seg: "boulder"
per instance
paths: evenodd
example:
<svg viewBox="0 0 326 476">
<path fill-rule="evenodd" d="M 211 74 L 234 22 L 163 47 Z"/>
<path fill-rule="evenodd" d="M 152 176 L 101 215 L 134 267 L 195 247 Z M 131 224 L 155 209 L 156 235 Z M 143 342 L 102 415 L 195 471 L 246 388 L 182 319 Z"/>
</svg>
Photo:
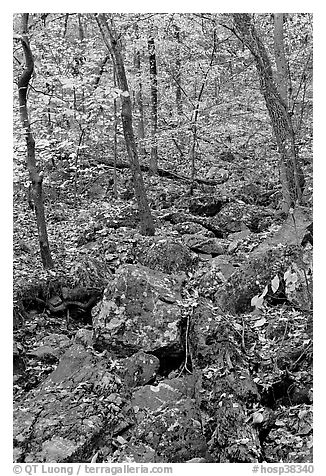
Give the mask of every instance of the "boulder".
<svg viewBox="0 0 326 476">
<path fill-rule="evenodd" d="M 14 382 L 18 380 L 24 373 L 26 368 L 26 357 L 25 350 L 21 343 L 15 340 L 13 342 L 13 368 Z"/>
<path fill-rule="evenodd" d="M 229 176 L 229 171 L 225 169 L 215 166 L 214 166 L 210 168 L 206 176 L 207 179 L 219 180 L 219 183 L 223 183 L 228 180 Z"/>
<path fill-rule="evenodd" d="M 92 310 L 95 341 L 94 344 L 101 349 L 107 349 L 122 357 L 127 357 L 140 350 L 149 353 L 161 348 L 181 348 L 180 331 L 181 310 L 177 302 L 181 299 L 180 290 L 180 284 L 168 275 L 141 265 L 123 265 L 118 269 L 114 279 L 105 290 L 102 302 Z"/>
<path fill-rule="evenodd" d="M 224 312 L 235 314 L 252 311 L 251 299 L 262 294 L 267 285 L 268 291 L 263 300 L 272 304 L 281 304 L 287 301 L 291 302 L 302 309 L 308 310 L 311 306 L 312 287 L 311 280 L 311 265 L 312 253 L 308 251 L 303 255 L 302 251 L 299 247 L 291 245 L 281 245 L 268 248 L 263 248 L 258 252 L 254 251 L 249 257 L 232 275 L 222 286 L 216 287 L 212 296 L 213 302 Z M 279 284 L 275 292 L 271 289 L 271 284 L 276 275 L 278 276 Z M 306 256 L 306 264 L 302 259 Z"/>
<path fill-rule="evenodd" d="M 222 276 L 224 281 L 227 281 L 234 272 L 236 271 L 236 267 L 232 264 L 232 260 L 230 256 L 222 254 L 213 258 L 211 264 L 212 269 L 214 269 L 221 273 Z"/>
<path fill-rule="evenodd" d="M 168 213 L 161 217 L 163 221 L 168 221 L 174 225 L 192 222 L 198 224 L 202 225 L 206 230 L 212 232 L 215 237 L 222 238 L 225 234 L 222 230 L 218 223 L 214 225 L 214 218 L 208 218 L 204 216 L 193 215 L 189 213 L 190 214 L 180 211 L 175 211 Z"/>
<path fill-rule="evenodd" d="M 158 239 L 157 238 L 150 244 L 139 245 L 137 249 L 137 260 L 143 265 L 155 270 L 170 274 L 190 271 L 195 263 L 195 259 L 193 255 L 185 245 L 177 241 L 165 238 Z"/>
<path fill-rule="evenodd" d="M 199 278 L 198 283 L 198 290 L 201 295 L 213 299 L 214 296 L 218 288 L 229 280 L 230 277 L 236 272 L 237 268 L 233 265 L 229 256 L 225 255 L 220 255 L 212 259 L 211 263 L 211 267 Z"/>
<path fill-rule="evenodd" d="M 28 353 L 29 356 L 41 360 L 49 360 L 54 361 L 59 359 L 59 358 L 71 344 L 70 339 L 66 335 L 62 334 L 50 334 L 36 344 L 36 348 L 32 350 Z"/>
<path fill-rule="evenodd" d="M 123 359 L 121 363 L 122 369 L 121 375 L 128 388 L 142 386 L 146 384 L 155 378 L 159 369 L 160 365 L 160 361 L 156 356 L 148 354 L 142 351 L 139 351 L 130 357 Z"/>
<path fill-rule="evenodd" d="M 311 217 L 304 207 L 297 207 L 278 230 L 256 248 L 223 286 L 216 289 L 213 299 L 223 312 L 237 313 L 252 311 L 251 298 L 262 294 L 266 285 L 269 288 L 264 300 L 276 304 L 287 301 L 304 310 L 310 310 L 312 303 L 312 249 L 310 245 L 303 248 L 301 244 L 311 223 Z M 274 293 L 271 288 L 271 281 L 277 274 L 280 284 Z"/>
<path fill-rule="evenodd" d="M 226 247 L 222 240 L 217 238 L 210 238 L 203 235 L 198 234 L 194 235 L 185 234 L 183 237 L 183 241 L 185 245 L 193 251 L 196 252 L 209 254 L 213 256 L 217 256 L 225 253 Z"/>
<path fill-rule="evenodd" d="M 197 307 L 193 316 L 189 337 L 190 345 L 192 349 L 193 363 L 197 374 L 196 378 L 199 383 L 200 406 L 210 461 L 234 463 L 257 462 L 261 459 L 261 450 L 258 432 L 252 425 L 248 418 L 247 409 L 261 400 L 257 387 L 251 378 L 249 365 L 242 348 L 241 330 L 235 325 L 235 321 L 223 315 L 219 315 L 210 303 L 202 300 Z"/>
<path fill-rule="evenodd" d="M 255 233 L 266 230 L 272 223 L 272 219 L 274 215 L 273 211 L 267 208 L 246 204 L 242 202 L 234 202 L 236 201 L 225 204 L 218 215 L 210 219 L 210 223 L 215 227 L 220 228 L 225 234 L 239 232 L 249 229 Z"/>
<path fill-rule="evenodd" d="M 37 463 L 84 462 L 89 461 L 93 453 L 93 447 L 100 437 L 110 441 L 114 435 L 119 433 L 133 422 L 133 413 L 128 403 L 128 390 L 124 386 L 121 380 L 110 368 L 110 362 L 79 343 L 75 342 L 63 355 L 56 370 L 51 373 L 40 386 L 29 392 L 23 400 L 14 406 L 14 462 Z"/>
<path fill-rule="evenodd" d="M 225 197 L 217 197 L 210 195 L 202 195 L 204 196 L 193 197 L 190 199 L 189 208 L 190 213 L 201 216 L 212 217 L 218 214 L 226 202 L 227 201 Z"/>
<path fill-rule="evenodd" d="M 173 229 L 177 231 L 182 235 L 186 234 L 191 235 L 195 234 L 199 234 L 210 238 L 215 236 L 213 232 L 208 230 L 202 225 L 198 223 L 190 222 L 183 222 L 185 223 L 181 223 L 174 225 Z"/>
<path fill-rule="evenodd" d="M 132 434 L 133 439 L 143 443 L 152 448 L 159 457 L 159 462 L 181 463 L 195 457 L 204 457 L 207 449 L 205 438 L 202 431 L 201 416 L 196 403 L 195 396 L 196 379 L 193 376 L 162 380 L 157 386 L 145 386 L 134 392 L 131 401 L 136 417 L 137 423 Z"/>
</svg>

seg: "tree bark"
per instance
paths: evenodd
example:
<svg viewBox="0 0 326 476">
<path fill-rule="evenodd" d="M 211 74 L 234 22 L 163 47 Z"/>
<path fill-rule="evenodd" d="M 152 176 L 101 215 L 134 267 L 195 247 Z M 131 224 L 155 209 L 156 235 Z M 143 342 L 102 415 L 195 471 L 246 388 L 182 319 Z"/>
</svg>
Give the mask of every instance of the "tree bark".
<svg viewBox="0 0 326 476">
<path fill-rule="evenodd" d="M 182 99 L 182 86 L 181 63 L 181 46 L 180 29 L 178 25 L 174 24 L 173 29 L 174 38 L 176 39 L 177 43 L 176 56 L 175 65 L 176 71 L 175 75 L 176 87 L 176 104 L 177 112 L 178 116 L 182 116 L 183 112 Z"/>
<path fill-rule="evenodd" d="M 31 129 L 27 106 L 27 93 L 30 80 L 34 70 L 34 60 L 29 42 L 28 33 L 28 20 L 29 14 L 25 13 L 22 16 L 22 31 L 21 42 L 25 58 L 25 68 L 18 82 L 20 114 L 22 124 L 25 136 L 27 149 L 27 154 L 26 163 L 31 183 L 32 197 L 34 203 L 41 257 L 44 269 L 52 268 L 54 265 L 51 255 L 47 231 L 45 216 L 42 185 L 43 177 L 42 173 L 39 173 L 36 162 L 35 151 L 35 141 Z"/>
<path fill-rule="evenodd" d="M 84 32 L 83 26 L 82 23 L 81 14 L 79 13 L 77 14 L 78 22 L 78 36 L 80 41 L 83 41 L 85 37 Z"/>
<path fill-rule="evenodd" d="M 176 85 L 176 110 L 178 118 L 177 137 L 177 142 L 174 141 L 180 153 L 181 157 L 183 156 L 183 152 L 185 145 L 184 136 L 184 132 L 181 128 L 183 120 L 183 113 L 182 94 L 183 90 L 182 85 L 182 73 L 181 50 L 181 40 L 180 29 L 177 24 L 173 24 L 172 29 L 174 37 L 177 43 L 176 50 L 175 69 L 175 73 L 174 78 Z"/>
<path fill-rule="evenodd" d="M 277 71 L 276 79 L 277 87 L 284 104 L 286 105 L 287 110 L 289 110 L 288 97 L 288 67 L 285 55 L 284 46 L 284 36 L 283 27 L 284 17 L 283 13 L 274 14 L 274 45 L 275 59 Z M 287 170 L 286 163 L 282 158 L 280 161 L 280 177 L 282 189 L 283 202 L 282 207 L 282 212 L 288 213 L 289 207 L 291 203 L 291 191 L 289 187 L 289 181 L 287 175 Z"/>
<path fill-rule="evenodd" d="M 136 92 L 136 103 L 138 110 L 139 115 L 138 124 L 138 129 L 137 127 L 138 132 L 137 137 L 138 135 L 138 143 L 140 155 L 145 155 L 146 151 L 143 143 L 145 136 L 144 116 L 143 93 L 143 88 L 141 76 L 141 56 L 140 51 L 138 45 L 135 52 L 134 62 L 136 71 L 136 75 L 138 80 L 138 89 Z M 135 28 L 136 34 L 137 39 L 139 38 L 138 27 L 137 24 Z"/>
<path fill-rule="evenodd" d="M 114 111 L 114 145 L 113 158 L 114 162 L 113 177 L 114 182 L 113 186 L 114 192 L 114 197 L 116 198 L 118 197 L 117 178 L 117 163 L 118 141 L 118 123 L 117 104 L 117 100 L 115 97 L 113 101 Z M 115 89 L 117 84 L 115 67 L 113 67 L 113 82 Z"/>
<path fill-rule="evenodd" d="M 260 87 L 266 103 L 280 155 L 280 163 L 283 197 L 283 202 L 282 211 L 286 213 L 294 206 L 296 202 L 300 203 L 302 194 L 300 182 L 300 168 L 296 150 L 294 133 L 291 118 L 288 112 L 287 105 L 282 96 L 275 82 L 271 64 L 265 47 L 256 29 L 251 20 L 250 14 L 233 14 L 233 18 L 236 32 L 238 36 L 253 55 L 260 81 Z M 283 76 L 284 65 L 280 71 L 279 81 Z M 279 62 L 280 57 L 277 53 Z"/>
<path fill-rule="evenodd" d="M 158 111 L 157 112 L 158 104 L 158 98 L 157 75 L 157 66 L 155 48 L 155 44 L 154 37 L 150 36 L 148 40 L 149 62 L 150 75 L 151 97 L 151 147 L 150 168 L 153 174 L 157 174 L 158 161 L 157 138 L 157 133 Z"/>
<path fill-rule="evenodd" d="M 118 84 L 121 91 L 121 114 L 124 134 L 130 167 L 132 175 L 134 190 L 138 205 L 141 223 L 141 233 L 144 235 L 154 235 L 155 231 L 154 224 L 150 209 L 148 203 L 138 156 L 135 138 L 134 135 L 132 121 L 132 111 L 131 102 L 124 64 L 120 46 L 115 29 L 112 18 L 108 21 L 105 14 L 97 14 L 96 18 L 105 43 L 111 55 L 114 65 L 117 77 Z"/>
<path fill-rule="evenodd" d="M 66 13 L 65 15 L 64 26 L 63 37 L 65 37 L 67 32 L 68 23 L 69 17 L 69 13 Z"/>
</svg>

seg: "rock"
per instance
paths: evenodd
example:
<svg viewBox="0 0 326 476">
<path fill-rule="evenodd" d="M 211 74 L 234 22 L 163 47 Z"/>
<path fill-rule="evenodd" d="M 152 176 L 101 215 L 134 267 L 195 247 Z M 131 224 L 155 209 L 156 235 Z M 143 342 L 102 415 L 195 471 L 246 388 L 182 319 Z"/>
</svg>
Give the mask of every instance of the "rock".
<svg viewBox="0 0 326 476">
<path fill-rule="evenodd" d="M 251 233 L 248 227 L 244 224 L 242 224 L 242 230 L 238 232 L 233 233 L 228 236 L 228 238 L 232 240 L 227 249 L 228 253 L 233 253 L 238 247 L 241 242 L 246 239 L 251 235 Z"/>
<path fill-rule="evenodd" d="M 93 346 L 93 334 L 92 330 L 81 328 L 76 333 L 74 339 L 74 343 L 81 344 L 85 347 L 88 348 L 86 347 L 92 348 Z"/>
<path fill-rule="evenodd" d="M 285 245 L 270 247 L 268 250 L 267 243 L 262 243 L 263 246 L 258 247 L 260 251 L 254 250 L 249 257 L 232 275 L 224 284 L 217 289 L 212 297 L 214 303 L 219 306 L 222 312 L 234 314 L 245 312 L 249 312 L 253 309 L 251 305 L 251 300 L 254 296 L 259 295 L 263 292 L 265 285 L 269 287 L 268 292 L 264 298 L 267 303 L 270 299 L 271 304 L 281 304 L 288 300 L 299 306 L 303 309 L 310 309 L 311 303 L 311 265 L 309 256 L 307 256 L 307 265 L 302 260 L 302 250 L 298 247 Z M 271 287 L 271 281 L 278 274 L 280 282 L 277 292 L 272 292 Z M 306 280 L 304 276 L 308 277 L 308 288 Z"/>
<path fill-rule="evenodd" d="M 137 424 L 133 431 L 132 437 L 137 441 L 143 442 L 154 450 L 160 458 L 160 462 L 180 463 L 195 457 L 204 457 L 206 453 L 206 442 L 202 430 L 201 417 L 194 397 L 196 381 L 193 376 L 161 381 L 157 386 L 145 386 L 134 392 L 132 399 L 132 405 L 136 416 Z"/>
<path fill-rule="evenodd" d="M 20 343 L 15 340 L 13 342 L 13 369 L 14 381 L 18 380 L 24 373 L 25 372 L 26 364 L 26 357 L 24 348 Z"/>
<path fill-rule="evenodd" d="M 141 265 L 123 265 L 118 269 L 114 280 L 106 288 L 102 302 L 92 310 L 95 341 L 97 348 L 110 350 L 122 357 L 127 357 L 140 350 L 151 353 L 155 350 L 165 347 L 181 347 L 180 330 L 181 311 L 177 301 L 181 299 L 180 292 L 180 285 L 168 275 Z"/>
<path fill-rule="evenodd" d="M 264 301 L 271 300 L 273 304 L 289 301 L 302 309 L 307 310 L 311 309 L 312 297 L 312 249 L 308 247 L 302 249 L 300 245 L 308 227 L 311 222 L 311 218 L 302 207 L 298 207 L 294 213 L 294 220 L 291 214 L 279 230 L 259 245 L 250 255 L 247 261 L 242 264 L 232 275 L 225 284 L 217 289 L 215 284 L 213 300 L 223 312 L 235 313 L 248 312 L 252 310 L 251 301 L 253 297 L 262 293 L 266 285 L 270 287 Z M 270 289 L 271 281 L 278 274 L 280 281 L 279 294 L 275 293 Z"/>
<path fill-rule="evenodd" d="M 205 229 L 212 232 L 216 238 L 223 238 L 224 234 L 222 230 L 218 224 L 214 225 L 214 218 L 208 218 L 204 216 L 199 216 L 193 215 L 178 211 L 177 211 L 166 214 L 160 218 L 165 221 L 168 221 L 175 225 L 177 224 L 188 223 L 190 222 L 202 225 Z"/>
<path fill-rule="evenodd" d="M 183 237 L 183 241 L 185 245 L 191 249 L 192 251 L 209 254 L 213 256 L 213 257 L 222 254 L 226 251 L 226 247 L 220 239 L 216 238 L 209 238 L 205 236 L 197 234 L 195 235 L 191 235 L 185 234 Z"/>
<path fill-rule="evenodd" d="M 121 449 L 119 449 L 114 452 L 113 461 L 119 463 L 160 463 L 161 459 L 156 453 L 154 449 L 147 445 L 141 442 L 137 442 L 136 444 L 132 442 L 128 442 L 126 446 L 125 444 Z"/>
<path fill-rule="evenodd" d="M 293 245 L 300 246 L 312 222 L 311 214 L 308 209 L 299 206 L 295 208 L 294 212 L 287 217 L 280 229 L 256 248 L 255 254 L 258 254 L 267 250 L 276 245 L 281 244 Z"/>
<path fill-rule="evenodd" d="M 192 221 L 194 222 L 191 215 L 181 211 L 173 211 L 163 215 L 161 218 L 165 221 L 168 221 L 174 225 Z"/>
<path fill-rule="evenodd" d="M 242 224 L 241 231 L 230 234 L 229 237 L 233 242 L 236 241 L 238 242 L 246 238 L 251 235 L 250 229 L 244 224 Z"/>
<path fill-rule="evenodd" d="M 184 244 L 170 239 L 163 238 L 153 242 L 151 245 L 139 246 L 137 250 L 137 260 L 143 265 L 155 270 L 170 274 L 191 271 L 195 262 L 194 256 Z"/>
<path fill-rule="evenodd" d="M 214 257 L 211 261 L 211 267 L 199 278 L 198 283 L 198 290 L 201 296 L 208 297 L 213 300 L 215 294 L 220 286 L 227 282 L 232 275 L 236 272 L 237 268 L 233 265 L 231 261 L 231 257 L 227 255 L 222 255 Z"/>
<path fill-rule="evenodd" d="M 189 208 L 190 213 L 197 215 L 209 217 L 215 216 L 219 213 L 223 206 L 226 202 L 226 198 L 222 197 L 220 198 L 209 195 L 203 195 L 205 196 L 193 197 L 190 199 Z"/>
<path fill-rule="evenodd" d="M 70 339 L 66 335 L 60 334 L 50 334 L 41 341 L 37 343 L 39 346 L 28 353 L 29 356 L 34 357 L 40 360 L 58 360 L 60 356 L 64 353 L 71 344 Z"/>
<path fill-rule="evenodd" d="M 230 150 L 226 150 L 221 152 L 219 157 L 220 157 L 221 160 L 231 162 L 235 160 L 235 156 L 233 154 Z"/>
<path fill-rule="evenodd" d="M 158 358 L 153 355 L 148 354 L 142 351 L 139 351 L 130 357 L 125 359 L 121 362 L 122 368 L 123 366 L 122 377 L 127 387 L 133 387 L 142 386 L 146 384 L 155 378 L 160 366 L 160 362 Z"/>
<path fill-rule="evenodd" d="M 215 236 L 213 232 L 208 230 L 202 225 L 198 223 L 190 222 L 183 222 L 185 223 L 175 224 L 173 228 L 181 234 L 189 234 L 187 235 L 194 234 L 199 234 L 208 237 L 215 237 Z"/>
<path fill-rule="evenodd" d="M 214 166 L 209 169 L 209 170 L 206 177 L 209 179 L 219 180 L 220 183 L 223 183 L 228 180 L 229 176 L 229 174 L 228 170 L 218 167 Z"/>
<path fill-rule="evenodd" d="M 221 274 L 226 282 L 230 277 L 236 270 L 237 268 L 232 264 L 231 259 L 228 255 L 222 255 L 215 257 L 212 260 L 212 264 L 211 262 L 212 269 L 216 270 L 221 273 Z"/>
<path fill-rule="evenodd" d="M 264 442 L 264 452 L 266 463 L 274 463 L 277 461 L 282 461 L 285 463 L 308 464 L 313 462 L 313 413 L 311 405 L 292 405 L 287 408 L 282 408 L 278 413 L 278 420 L 284 424 L 274 426 Z M 298 441 L 297 446 L 292 445 L 294 440 Z"/>
<path fill-rule="evenodd" d="M 254 404 L 259 402 L 260 398 L 257 388 L 250 375 L 249 365 L 241 347 L 241 333 L 234 327 L 234 320 L 222 315 L 218 315 L 209 302 L 201 301 L 193 316 L 189 337 L 190 344 L 193 351 L 193 362 L 197 372 L 197 379 L 199 383 L 200 407 L 205 413 L 205 433 L 210 461 L 219 462 L 256 462 L 260 460 L 261 451 L 258 433 L 248 421 L 246 409 Z"/>
<path fill-rule="evenodd" d="M 232 202 L 225 204 L 218 215 L 210 219 L 210 223 L 215 227 L 219 228 L 226 234 L 240 232 L 249 228 L 252 232 L 257 233 L 265 230 L 272 224 L 272 220 L 274 213 L 269 209 L 255 205 L 251 205 L 237 202 Z"/>
<path fill-rule="evenodd" d="M 246 203 L 264 206 L 268 206 L 271 203 L 275 203 L 275 198 L 279 198 L 279 194 L 278 190 L 270 190 L 266 191 L 264 187 L 260 184 L 251 182 L 243 185 L 238 191 L 237 196 Z"/>
<path fill-rule="evenodd" d="M 14 461 L 27 463 L 38 462 L 56 463 L 65 462 L 87 462 L 95 452 L 93 448 L 95 442 L 102 438 L 111 441 L 112 437 L 134 422 L 133 413 L 128 402 L 128 389 L 124 386 L 119 377 L 110 370 L 110 362 L 102 357 L 97 357 L 93 351 L 85 349 L 83 345 L 74 343 L 61 358 L 57 368 L 35 389 L 29 392 L 22 401 L 14 405 Z"/>
</svg>

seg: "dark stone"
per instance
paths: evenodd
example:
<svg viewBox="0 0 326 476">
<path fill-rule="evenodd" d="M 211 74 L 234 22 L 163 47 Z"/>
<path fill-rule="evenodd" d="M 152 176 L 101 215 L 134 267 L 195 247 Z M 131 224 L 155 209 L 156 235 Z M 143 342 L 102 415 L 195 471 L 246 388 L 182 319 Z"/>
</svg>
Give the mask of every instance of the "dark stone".
<svg viewBox="0 0 326 476">
<path fill-rule="evenodd" d="M 205 236 L 196 234 L 197 235 L 184 235 L 183 240 L 187 247 L 188 247 L 193 251 L 212 255 L 214 257 L 225 253 L 226 249 L 226 245 L 220 239 L 216 238 L 209 238 Z"/>
<path fill-rule="evenodd" d="M 135 354 L 123 360 L 121 363 L 123 367 L 122 376 L 126 385 L 129 387 L 133 387 L 142 386 L 153 380 L 155 378 L 160 366 L 160 362 L 158 358 L 153 355 L 148 354 L 142 351 L 140 351 Z"/>
<path fill-rule="evenodd" d="M 102 302 L 93 309 L 93 324 L 96 348 L 107 349 L 114 352 L 121 357 L 127 357 L 140 350 L 150 353 L 157 349 L 172 345 L 181 346 L 181 332 L 180 325 L 182 313 L 178 303 L 181 299 L 180 290 L 180 284 L 168 275 L 141 265 L 124 265 L 119 268 L 114 279 L 105 290 Z"/>
<path fill-rule="evenodd" d="M 52 463 L 69 462 L 88 462 L 93 454 L 93 444 L 101 437 L 106 434 L 108 439 L 112 439 L 112 435 L 119 433 L 133 422 L 133 413 L 127 402 L 128 392 L 119 378 L 110 368 L 110 362 L 104 358 L 96 356 L 91 349 L 87 349 L 79 343 L 74 343 L 61 358 L 58 366 L 38 388 L 28 393 L 22 402 L 15 404 L 14 409 L 14 461 L 23 463 L 42 462 Z"/>
<path fill-rule="evenodd" d="M 150 243 L 145 243 L 137 247 L 137 260 L 143 265 L 155 270 L 163 272 L 163 273 L 172 274 L 191 271 L 195 263 L 195 259 L 193 255 L 184 244 L 174 240 L 159 237 L 155 237 L 154 242 Z"/>
<path fill-rule="evenodd" d="M 189 211 L 193 214 L 202 216 L 211 217 L 217 215 L 220 211 L 225 203 L 226 202 L 224 198 L 218 198 L 208 195 L 210 196 L 193 197 L 190 202 L 189 207 Z"/>
</svg>

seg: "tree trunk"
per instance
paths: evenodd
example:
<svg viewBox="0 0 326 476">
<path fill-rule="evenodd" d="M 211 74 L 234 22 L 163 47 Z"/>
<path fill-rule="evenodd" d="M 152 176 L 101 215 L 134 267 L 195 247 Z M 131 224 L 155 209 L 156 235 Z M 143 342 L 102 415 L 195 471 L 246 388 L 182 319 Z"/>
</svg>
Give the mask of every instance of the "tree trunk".
<svg viewBox="0 0 326 476">
<path fill-rule="evenodd" d="M 145 155 L 145 148 L 143 143 L 145 136 L 144 117 L 143 94 L 143 89 L 141 75 L 141 57 L 140 50 L 137 44 L 137 48 L 135 52 L 134 63 L 136 71 L 136 75 L 138 80 L 138 89 L 136 93 L 136 103 L 138 110 L 139 115 L 138 126 L 138 133 L 137 135 L 138 139 L 139 151 L 140 155 Z M 137 40 L 139 36 L 137 24 L 135 28 L 136 30 L 136 34 Z"/>
<path fill-rule="evenodd" d="M 276 80 L 278 91 L 288 111 L 289 108 L 288 99 L 288 67 L 285 55 L 284 46 L 283 24 L 284 18 L 283 12 L 278 14 L 274 14 L 274 45 L 275 59 L 277 71 Z M 281 156 L 280 165 L 280 177 L 282 189 L 283 202 L 282 205 L 282 211 L 287 214 L 291 204 L 291 191 L 289 185 L 286 163 Z"/>
<path fill-rule="evenodd" d="M 157 111 L 158 103 L 157 73 L 157 67 L 156 58 L 154 37 L 151 36 L 148 40 L 149 61 L 150 71 L 151 98 L 151 147 L 150 168 L 153 174 L 157 173 L 158 152 L 157 149 L 157 129 L 158 115 Z"/>
<path fill-rule="evenodd" d="M 183 156 L 183 152 L 185 145 L 184 136 L 184 132 L 181 128 L 183 120 L 182 88 L 181 59 L 181 42 L 180 29 L 178 25 L 174 23 L 173 28 L 173 35 L 177 43 L 175 65 L 175 72 L 174 79 L 176 83 L 176 107 L 178 119 L 177 138 L 178 144 L 178 148 L 181 156 Z"/>
<path fill-rule="evenodd" d="M 121 114 L 125 140 L 132 176 L 134 188 L 139 210 L 141 226 L 141 233 L 144 235 L 154 235 L 155 231 L 154 224 L 150 209 L 148 203 L 138 157 L 137 149 L 133 131 L 132 120 L 132 111 L 130 95 L 123 60 L 119 43 L 112 19 L 108 22 L 105 14 L 98 14 L 96 18 L 105 43 L 111 55 L 114 65 L 117 77 L 118 85 L 122 92 L 121 97 L 121 105 L 122 109 Z"/>
<path fill-rule="evenodd" d="M 84 36 L 84 31 L 81 18 L 81 14 L 79 13 L 77 14 L 78 22 L 78 32 L 79 40 L 82 41 L 84 40 L 85 34 Z"/>
<path fill-rule="evenodd" d="M 68 23 L 69 17 L 69 13 L 66 13 L 65 15 L 64 26 L 63 37 L 65 37 L 67 32 Z"/>
<path fill-rule="evenodd" d="M 182 116 L 183 112 L 182 101 L 182 87 L 181 64 L 181 48 L 180 29 L 177 24 L 173 24 L 173 30 L 174 36 L 177 42 L 176 58 L 175 63 L 176 72 L 175 76 L 176 86 L 176 104 L 177 112 L 178 116 Z"/>
<path fill-rule="evenodd" d="M 291 118 L 288 112 L 287 105 L 282 96 L 275 83 L 270 60 L 264 45 L 256 29 L 251 20 L 250 14 L 233 14 L 235 30 L 239 37 L 251 52 L 254 58 L 260 81 L 260 87 L 266 103 L 280 155 L 280 162 L 283 196 L 283 212 L 288 213 L 289 209 L 294 206 L 296 202 L 300 203 L 302 192 L 300 182 L 300 168 L 298 161 L 296 150 L 294 134 Z M 280 71 L 279 81 L 281 81 L 284 70 L 284 64 Z M 278 61 L 281 59 L 277 52 Z M 283 90 L 284 92 L 284 85 L 282 85 Z"/>
<path fill-rule="evenodd" d="M 113 101 L 114 109 L 114 151 L 113 155 L 114 165 L 113 173 L 114 185 L 113 183 L 114 197 L 116 198 L 118 197 L 117 178 L 117 162 L 118 140 L 118 123 L 117 104 L 117 100 L 115 97 Z M 113 80 L 114 88 L 116 88 L 117 84 L 115 67 L 113 67 Z"/>
<path fill-rule="evenodd" d="M 27 92 L 30 80 L 34 70 L 34 61 L 29 42 L 28 33 L 28 14 L 22 14 L 22 31 L 21 42 L 24 53 L 26 66 L 18 82 L 20 114 L 22 124 L 25 136 L 27 148 L 27 156 L 26 163 L 31 183 L 32 197 L 34 203 L 41 257 L 44 269 L 52 268 L 54 265 L 51 255 L 48 239 L 44 208 L 42 186 L 43 174 L 38 171 L 35 155 L 35 143 L 30 124 L 27 106 Z"/>
</svg>

